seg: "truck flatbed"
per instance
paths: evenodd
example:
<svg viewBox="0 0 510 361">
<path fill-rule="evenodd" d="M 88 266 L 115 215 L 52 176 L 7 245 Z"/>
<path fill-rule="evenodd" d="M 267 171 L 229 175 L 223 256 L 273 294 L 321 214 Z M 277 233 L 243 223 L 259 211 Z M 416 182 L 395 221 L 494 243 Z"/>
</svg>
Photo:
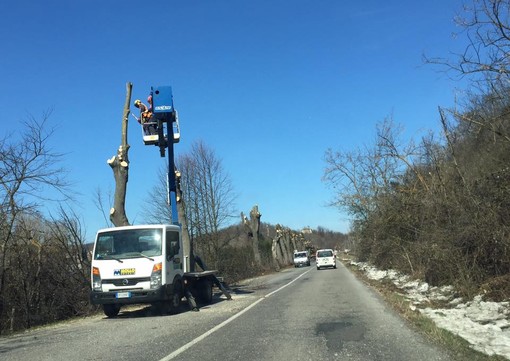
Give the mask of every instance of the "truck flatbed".
<svg viewBox="0 0 510 361">
<path fill-rule="evenodd" d="M 184 277 L 199 278 L 215 275 L 215 273 L 218 271 L 216 270 L 206 270 L 208 271 L 196 272 L 188 272 L 184 273 Z"/>
</svg>

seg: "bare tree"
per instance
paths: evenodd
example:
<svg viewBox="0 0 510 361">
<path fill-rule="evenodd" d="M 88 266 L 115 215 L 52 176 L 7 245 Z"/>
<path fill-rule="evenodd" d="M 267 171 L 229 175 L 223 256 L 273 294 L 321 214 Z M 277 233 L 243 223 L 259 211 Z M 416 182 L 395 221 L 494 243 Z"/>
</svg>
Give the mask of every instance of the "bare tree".
<svg viewBox="0 0 510 361">
<path fill-rule="evenodd" d="M 62 159 L 62 154 L 53 152 L 48 143 L 54 132 L 53 128 L 47 129 L 47 122 L 51 112 L 46 112 L 40 122 L 31 116 L 22 123 L 20 139 L 13 135 L 6 135 L 0 142 L 0 293 L 0 330 L 5 327 L 6 320 L 10 320 L 7 328 L 14 329 L 14 315 L 22 314 L 27 326 L 31 324 L 30 312 L 34 309 L 26 309 L 40 298 L 40 282 L 42 253 L 40 245 L 36 240 L 41 236 L 35 229 L 42 231 L 46 228 L 41 215 L 42 201 L 46 205 L 70 199 L 69 185 L 66 179 L 66 171 L 59 165 Z M 19 289 L 15 289 L 14 285 L 24 285 Z M 20 283 L 15 282 L 21 277 Z"/>
<path fill-rule="evenodd" d="M 176 174 L 178 186 L 177 192 L 179 220 L 183 227 L 183 235 L 188 235 L 199 251 L 205 252 L 213 259 L 231 240 L 230 238 L 220 237 L 220 230 L 227 225 L 234 215 L 234 202 L 236 197 L 229 174 L 224 170 L 220 159 L 216 156 L 215 152 L 202 141 L 197 141 L 192 144 L 191 150 L 187 153 L 179 155 L 176 162 L 177 167 Z M 171 209 L 166 202 L 167 194 L 166 173 L 168 169 L 159 173 L 158 183 L 154 185 L 153 191 L 156 196 L 156 200 L 144 210 L 149 221 L 168 222 L 171 218 Z M 187 227 L 188 232 L 184 232 Z"/>
<path fill-rule="evenodd" d="M 387 118 L 383 123 L 378 126 L 378 137 L 375 146 L 366 146 L 351 152 L 334 151 L 329 148 L 325 154 L 326 165 L 322 180 L 334 190 L 334 199 L 329 205 L 345 209 L 358 221 L 366 220 L 371 213 L 375 211 L 377 198 L 395 181 L 399 173 L 398 157 L 388 156 L 388 150 L 381 141 L 381 134 L 388 136 L 389 122 Z"/>
<path fill-rule="evenodd" d="M 47 224 L 48 230 L 48 236 L 61 255 L 61 259 L 65 260 L 66 266 L 62 265 L 61 270 L 68 270 L 59 274 L 62 278 L 66 277 L 74 280 L 76 284 L 83 285 L 87 288 L 90 281 L 89 272 L 90 268 L 89 251 L 85 242 L 86 237 L 80 220 L 77 214 L 71 209 L 64 208 L 61 204 L 58 210 L 58 217 L 51 217 L 51 221 Z"/>
<path fill-rule="evenodd" d="M 111 221 L 109 215 L 109 209 L 111 209 L 111 201 L 114 197 L 109 189 L 105 197 L 103 190 L 98 186 L 95 191 L 94 198 L 94 203 L 98 211 L 100 212 L 103 219 L 106 227 L 111 227 Z M 104 204 L 108 202 L 110 203 L 108 205 Z"/>
<path fill-rule="evenodd" d="M 420 163 L 421 149 L 411 141 L 404 146 L 400 145 L 400 135 L 403 130 L 401 126 L 394 123 L 391 118 L 386 118 L 383 123 L 379 124 L 377 129 L 378 147 L 380 155 L 385 159 L 390 159 L 391 164 L 395 166 L 390 174 L 386 173 L 387 168 L 379 173 L 384 181 L 383 187 L 388 188 L 391 182 L 397 181 L 398 170 L 407 168 L 408 171 L 412 172 L 422 187 L 428 190 L 428 185 L 421 170 Z M 391 159 L 402 162 L 406 167 L 397 167 L 395 162 L 391 162 Z"/>
<path fill-rule="evenodd" d="M 168 203 L 168 187 L 167 180 L 168 164 L 163 168 L 159 168 L 155 183 L 150 189 L 152 201 L 148 203 L 144 203 L 142 207 L 143 211 L 142 221 L 149 224 L 158 224 L 171 223 L 172 217 L 171 213 L 172 213 L 170 205 Z M 178 200 L 180 201 L 181 196 L 177 196 Z"/>
<path fill-rule="evenodd" d="M 125 203 L 127 188 L 129 164 L 128 153 L 130 147 L 127 140 L 128 134 L 128 119 L 130 111 L 130 104 L 132 87 L 132 83 L 126 83 L 126 95 L 122 121 L 121 142 L 116 155 L 109 159 L 107 162 L 110 166 L 112 168 L 115 180 L 115 187 L 114 202 L 113 206 L 110 210 L 110 221 L 116 226 L 122 226 L 129 225 L 129 222 L 125 212 Z"/>
<path fill-rule="evenodd" d="M 453 59 L 424 57 L 427 63 L 436 64 L 446 67 L 446 70 L 460 76 L 472 76 L 477 81 L 508 84 L 510 73 L 510 59 L 508 55 L 510 48 L 510 0 L 473 0 L 470 5 L 464 6 L 463 13 L 455 18 L 456 24 L 460 26 L 462 30 L 458 35 L 466 35 L 468 42 L 462 53 L 454 54 Z"/>
</svg>

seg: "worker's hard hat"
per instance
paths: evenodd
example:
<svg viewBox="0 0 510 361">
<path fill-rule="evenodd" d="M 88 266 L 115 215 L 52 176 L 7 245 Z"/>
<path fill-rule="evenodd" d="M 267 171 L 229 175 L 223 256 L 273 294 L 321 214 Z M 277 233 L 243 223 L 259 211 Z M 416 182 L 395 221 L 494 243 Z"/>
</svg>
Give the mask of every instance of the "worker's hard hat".
<svg viewBox="0 0 510 361">
<path fill-rule="evenodd" d="M 135 100 L 134 104 L 136 105 L 142 102 L 138 99 L 136 100 Z"/>
</svg>

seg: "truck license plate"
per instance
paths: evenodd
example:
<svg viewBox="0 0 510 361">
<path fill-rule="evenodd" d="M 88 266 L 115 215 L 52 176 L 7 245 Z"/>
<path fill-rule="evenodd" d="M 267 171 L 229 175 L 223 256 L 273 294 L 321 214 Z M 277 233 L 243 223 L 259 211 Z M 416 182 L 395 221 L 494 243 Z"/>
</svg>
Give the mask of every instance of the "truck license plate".
<svg viewBox="0 0 510 361">
<path fill-rule="evenodd" d="M 131 296 L 131 292 L 119 292 L 116 294 L 116 298 L 130 298 Z"/>
</svg>

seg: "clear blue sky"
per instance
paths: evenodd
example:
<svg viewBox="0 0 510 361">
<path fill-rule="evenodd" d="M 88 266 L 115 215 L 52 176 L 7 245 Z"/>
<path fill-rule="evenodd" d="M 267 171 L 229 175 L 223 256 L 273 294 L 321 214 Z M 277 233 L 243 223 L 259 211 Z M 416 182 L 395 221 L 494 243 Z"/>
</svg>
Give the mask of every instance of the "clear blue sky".
<svg viewBox="0 0 510 361">
<path fill-rule="evenodd" d="M 239 194 L 236 208 L 246 213 L 257 203 L 264 222 L 279 223 L 295 229 L 320 226 L 339 231 L 349 231 L 347 215 L 325 205 L 333 195 L 320 180 L 325 166 L 323 156 L 327 148 L 348 150 L 373 141 L 376 123 L 393 113 L 395 122 L 403 124 L 409 138 L 438 128 L 437 106 L 452 107 L 457 84 L 422 62 L 422 55 L 445 56 L 463 44 L 462 39 L 452 39 L 454 15 L 461 10 L 462 1 L 431 0 L 427 1 L 254 0 L 250 1 L 220 0 L 155 1 L 147 2 L 126 0 L 36 1 L 16 0 L 2 4 L 0 72 L 0 136 L 16 129 L 19 120 L 31 114 L 37 117 L 52 107 L 51 125 L 59 125 L 51 143 L 53 150 L 67 153 L 64 164 L 75 186 L 79 203 L 76 207 L 90 236 L 106 225 L 93 203 L 95 188 L 113 192 L 115 180 L 106 160 L 114 155 L 119 144 L 126 82 L 133 82 L 133 99 L 146 97 L 152 85 L 171 85 L 181 124 L 181 140 L 175 153 L 186 152 L 194 140 L 201 139 L 216 152 Z M 142 219 L 141 203 L 150 201 L 147 188 L 154 183 L 159 169 L 166 162 L 155 147 L 143 145 L 138 124 L 131 116 L 129 129 L 130 165 L 126 213 L 132 223 Z"/>
</svg>

